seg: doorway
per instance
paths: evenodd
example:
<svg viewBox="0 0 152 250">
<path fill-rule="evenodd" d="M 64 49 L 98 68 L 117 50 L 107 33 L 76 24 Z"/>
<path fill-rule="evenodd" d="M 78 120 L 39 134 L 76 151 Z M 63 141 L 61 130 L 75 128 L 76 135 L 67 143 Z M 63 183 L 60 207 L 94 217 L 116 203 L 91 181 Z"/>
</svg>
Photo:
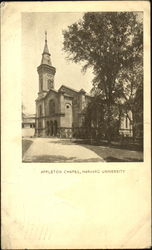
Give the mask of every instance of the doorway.
<svg viewBox="0 0 152 250">
<path fill-rule="evenodd" d="M 50 136 L 53 136 L 53 121 L 50 121 Z"/>
<path fill-rule="evenodd" d="M 56 136 L 57 134 L 57 121 L 55 119 L 53 129 L 53 135 Z"/>
</svg>

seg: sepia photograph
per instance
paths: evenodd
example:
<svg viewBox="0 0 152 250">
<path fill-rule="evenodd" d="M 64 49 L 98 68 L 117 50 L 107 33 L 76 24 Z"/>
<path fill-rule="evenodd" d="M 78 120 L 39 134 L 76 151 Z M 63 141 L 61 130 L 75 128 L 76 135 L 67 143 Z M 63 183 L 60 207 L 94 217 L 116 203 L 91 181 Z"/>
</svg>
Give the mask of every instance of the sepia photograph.
<svg viewBox="0 0 152 250">
<path fill-rule="evenodd" d="M 58 162 L 143 162 L 143 105 L 143 11 L 132 11 L 130 12 L 34 12 L 24 12 L 21 14 L 22 24 L 21 30 L 22 62 L 22 162 Z"/>
<path fill-rule="evenodd" d="M 149 249 L 151 245 L 151 117 L 150 106 L 151 102 L 150 55 L 150 6 L 149 1 L 19 1 L 17 2 L 4 2 L 0 3 L 1 19 L 1 97 L 2 105 L 1 114 L 2 148 L 1 181 L 1 221 L 1 249 Z"/>
</svg>

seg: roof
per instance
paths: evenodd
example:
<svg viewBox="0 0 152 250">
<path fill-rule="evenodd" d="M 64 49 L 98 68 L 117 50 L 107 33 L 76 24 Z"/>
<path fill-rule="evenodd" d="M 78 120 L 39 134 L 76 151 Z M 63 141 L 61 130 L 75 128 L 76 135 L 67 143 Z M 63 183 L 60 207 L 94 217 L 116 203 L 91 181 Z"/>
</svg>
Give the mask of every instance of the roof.
<svg viewBox="0 0 152 250">
<path fill-rule="evenodd" d="M 78 93 L 83 92 L 81 93 L 85 93 L 85 95 L 91 97 L 89 94 L 88 95 L 84 89 L 79 90 L 79 91 L 75 89 L 69 87 L 65 85 L 61 85 L 61 86 L 58 91 L 62 90 L 60 89 L 62 88 L 66 88 L 74 92 Z"/>
<path fill-rule="evenodd" d="M 79 91 L 64 85 L 62 85 L 58 90 L 58 91 L 54 89 L 50 89 L 45 95 L 45 96 L 40 97 L 39 95 L 35 101 L 38 101 L 46 98 L 50 93 L 51 92 L 55 92 L 53 93 L 59 94 L 60 90 L 63 88 L 68 89 L 78 94 L 79 93 L 83 93 L 88 97 L 92 97 L 92 96 L 86 93 L 84 89 L 82 89 Z M 72 97 L 72 96 L 66 93 L 64 94 L 68 97 Z"/>
<path fill-rule="evenodd" d="M 58 91 L 60 91 L 61 88 L 66 88 L 72 90 L 74 92 L 79 93 L 79 91 L 64 85 L 61 85 L 61 86 Z"/>
</svg>

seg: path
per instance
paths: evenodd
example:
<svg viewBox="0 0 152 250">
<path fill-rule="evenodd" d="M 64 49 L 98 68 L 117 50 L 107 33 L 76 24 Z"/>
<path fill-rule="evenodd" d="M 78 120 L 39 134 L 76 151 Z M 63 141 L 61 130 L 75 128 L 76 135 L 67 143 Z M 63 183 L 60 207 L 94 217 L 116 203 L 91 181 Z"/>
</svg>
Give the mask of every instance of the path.
<svg viewBox="0 0 152 250">
<path fill-rule="evenodd" d="M 104 161 L 102 157 L 101 157 L 91 150 L 84 147 L 80 145 L 77 145 L 73 144 L 69 141 L 62 140 L 57 138 L 35 138 L 31 139 L 33 142 L 31 146 L 29 148 L 24 155 L 23 160 L 23 162 L 102 162 Z"/>
</svg>

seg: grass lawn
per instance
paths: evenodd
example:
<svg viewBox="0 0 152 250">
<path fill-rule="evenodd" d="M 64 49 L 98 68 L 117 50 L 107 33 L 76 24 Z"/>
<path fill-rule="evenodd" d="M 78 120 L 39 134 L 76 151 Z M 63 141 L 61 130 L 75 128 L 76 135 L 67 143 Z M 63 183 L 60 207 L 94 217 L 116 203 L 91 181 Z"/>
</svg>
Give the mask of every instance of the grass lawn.
<svg viewBox="0 0 152 250">
<path fill-rule="evenodd" d="M 26 152 L 33 142 L 33 141 L 25 139 L 23 139 L 22 142 L 22 156 L 24 156 L 25 152 Z"/>
<path fill-rule="evenodd" d="M 139 151 L 134 151 L 123 149 L 119 149 L 111 147 L 105 146 L 107 147 L 101 146 L 97 146 L 86 144 L 80 145 L 83 146 L 93 151 L 101 157 L 107 162 L 142 162 L 143 160 L 143 153 Z"/>
</svg>

